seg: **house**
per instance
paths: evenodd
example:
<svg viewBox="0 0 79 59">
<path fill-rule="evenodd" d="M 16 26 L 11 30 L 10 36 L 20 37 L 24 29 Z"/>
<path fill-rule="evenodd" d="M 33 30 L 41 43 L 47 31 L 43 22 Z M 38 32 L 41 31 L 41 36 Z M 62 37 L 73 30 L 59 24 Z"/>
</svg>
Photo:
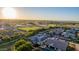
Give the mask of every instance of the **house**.
<svg viewBox="0 0 79 59">
<path fill-rule="evenodd" d="M 64 40 L 53 38 L 49 38 L 43 41 L 43 43 L 49 47 L 52 47 L 53 49 L 59 51 L 57 50 L 65 51 L 68 45 L 68 42 Z"/>
<path fill-rule="evenodd" d="M 56 28 L 52 30 L 54 31 L 53 32 L 57 35 L 60 35 L 63 31 L 64 33 L 64 29 L 60 28 Z"/>
<path fill-rule="evenodd" d="M 34 36 L 28 38 L 32 40 L 31 41 L 35 44 L 38 43 L 36 44 L 41 44 L 41 41 L 45 40 L 47 37 L 48 36 L 44 33 L 45 34 L 38 34 Z"/>
<path fill-rule="evenodd" d="M 79 31 L 77 31 L 77 37 L 79 37 Z"/>
<path fill-rule="evenodd" d="M 76 39 L 76 31 L 74 30 L 67 30 L 61 34 L 63 35 L 63 36 L 67 38 Z"/>
</svg>

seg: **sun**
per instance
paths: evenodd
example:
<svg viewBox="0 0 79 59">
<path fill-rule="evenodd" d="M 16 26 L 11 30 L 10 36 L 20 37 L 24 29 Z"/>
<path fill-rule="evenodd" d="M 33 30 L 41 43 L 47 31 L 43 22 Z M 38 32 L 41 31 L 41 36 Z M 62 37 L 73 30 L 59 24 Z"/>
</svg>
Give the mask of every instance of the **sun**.
<svg viewBox="0 0 79 59">
<path fill-rule="evenodd" d="M 12 19 L 16 18 L 16 10 L 15 9 L 10 7 L 7 7 L 2 9 L 2 13 L 3 17 L 8 19 Z"/>
</svg>

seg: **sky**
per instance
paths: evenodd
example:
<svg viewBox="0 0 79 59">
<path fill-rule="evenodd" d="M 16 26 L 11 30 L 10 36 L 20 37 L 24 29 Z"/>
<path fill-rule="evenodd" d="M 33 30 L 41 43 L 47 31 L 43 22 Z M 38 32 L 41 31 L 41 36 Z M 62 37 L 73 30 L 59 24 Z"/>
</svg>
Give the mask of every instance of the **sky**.
<svg viewBox="0 0 79 59">
<path fill-rule="evenodd" d="M 79 8 L 77 7 L 14 7 L 15 11 L 16 9 L 17 18 L 15 19 L 19 19 L 32 20 L 48 20 L 61 21 L 79 21 Z M 0 9 L 0 17 L 1 19 L 4 18 L 2 14 L 1 15 L 2 6 Z"/>
</svg>

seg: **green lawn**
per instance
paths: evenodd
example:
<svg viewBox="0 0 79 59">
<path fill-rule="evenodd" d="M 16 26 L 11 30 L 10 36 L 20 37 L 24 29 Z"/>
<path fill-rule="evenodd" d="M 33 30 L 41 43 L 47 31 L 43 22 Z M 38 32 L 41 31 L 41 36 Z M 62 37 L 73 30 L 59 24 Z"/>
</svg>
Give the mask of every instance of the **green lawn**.
<svg viewBox="0 0 79 59">
<path fill-rule="evenodd" d="M 28 31 L 33 30 L 37 30 L 41 28 L 39 27 L 26 27 L 22 28 L 17 28 L 20 30 Z"/>
<path fill-rule="evenodd" d="M 56 24 L 49 24 L 48 27 L 56 27 Z"/>
</svg>

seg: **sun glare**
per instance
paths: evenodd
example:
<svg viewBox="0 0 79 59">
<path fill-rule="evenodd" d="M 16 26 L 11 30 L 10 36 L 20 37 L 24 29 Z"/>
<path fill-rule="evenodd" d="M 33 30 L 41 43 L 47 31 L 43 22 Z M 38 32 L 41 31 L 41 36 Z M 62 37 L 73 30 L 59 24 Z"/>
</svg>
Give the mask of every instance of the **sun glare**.
<svg viewBox="0 0 79 59">
<path fill-rule="evenodd" d="M 15 9 L 10 7 L 7 7 L 2 9 L 2 13 L 3 17 L 8 19 L 12 19 L 16 18 L 16 10 Z"/>
</svg>

